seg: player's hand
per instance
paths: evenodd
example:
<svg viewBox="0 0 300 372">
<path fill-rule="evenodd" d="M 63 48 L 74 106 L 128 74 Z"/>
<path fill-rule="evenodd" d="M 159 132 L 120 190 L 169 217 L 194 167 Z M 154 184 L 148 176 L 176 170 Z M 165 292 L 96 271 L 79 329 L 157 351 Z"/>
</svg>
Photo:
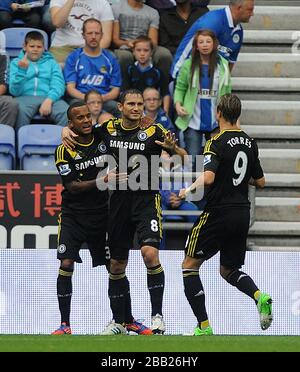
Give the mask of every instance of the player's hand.
<svg viewBox="0 0 300 372">
<path fill-rule="evenodd" d="M 147 116 L 143 116 L 140 121 L 139 125 L 141 129 L 145 129 L 154 124 L 156 122 L 153 119 Z"/>
<path fill-rule="evenodd" d="M 103 182 L 105 182 L 111 185 L 126 183 L 128 179 L 128 174 L 124 172 L 125 173 L 118 173 L 116 172 L 116 168 L 115 168 L 111 170 L 110 170 L 105 178 L 107 179 Z"/>
<path fill-rule="evenodd" d="M 179 197 L 182 201 L 183 200 L 186 198 L 186 189 L 184 188 L 180 190 L 179 193 Z"/>
<path fill-rule="evenodd" d="M 172 133 L 169 131 L 165 134 L 164 138 L 164 142 L 163 142 L 156 140 L 155 143 L 163 147 L 164 149 L 169 150 L 174 153 L 178 140 L 176 137 L 175 133 Z"/>
<path fill-rule="evenodd" d="M 76 144 L 76 138 L 79 136 L 73 132 L 70 128 L 66 127 L 65 126 L 62 130 L 62 142 L 65 147 L 71 150 L 73 150 Z"/>
<path fill-rule="evenodd" d="M 49 116 L 51 114 L 52 108 L 52 100 L 48 98 L 44 100 L 39 109 L 39 112 L 41 116 Z"/>
<path fill-rule="evenodd" d="M 19 59 L 18 66 L 24 69 L 27 69 L 29 66 L 29 61 L 27 57 L 27 53 L 25 53 L 23 58 L 20 61 Z"/>
</svg>

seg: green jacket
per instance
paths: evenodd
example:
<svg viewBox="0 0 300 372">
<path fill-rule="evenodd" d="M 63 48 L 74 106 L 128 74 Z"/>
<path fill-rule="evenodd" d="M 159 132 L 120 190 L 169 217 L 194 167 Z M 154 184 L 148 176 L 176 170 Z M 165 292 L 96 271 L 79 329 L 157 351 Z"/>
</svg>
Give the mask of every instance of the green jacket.
<svg viewBox="0 0 300 372">
<path fill-rule="evenodd" d="M 176 85 L 174 95 L 174 105 L 176 102 L 180 102 L 189 114 L 183 117 L 178 117 L 175 122 L 176 126 L 181 130 L 185 130 L 188 126 L 188 124 L 193 114 L 195 105 L 196 105 L 199 88 L 199 70 L 195 70 L 192 85 L 190 80 L 191 68 L 192 62 L 190 57 L 184 63 L 179 72 L 178 77 L 176 81 Z M 221 56 L 218 63 L 219 81 L 218 97 L 231 92 L 231 76 L 229 68 L 229 64 L 227 60 Z"/>
</svg>

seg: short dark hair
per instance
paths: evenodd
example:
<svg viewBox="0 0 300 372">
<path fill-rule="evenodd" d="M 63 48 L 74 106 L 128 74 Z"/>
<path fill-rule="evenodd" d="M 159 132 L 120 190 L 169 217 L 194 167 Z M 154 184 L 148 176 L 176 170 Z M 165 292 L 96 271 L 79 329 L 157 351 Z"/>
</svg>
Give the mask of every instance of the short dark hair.
<svg viewBox="0 0 300 372">
<path fill-rule="evenodd" d="M 152 51 L 154 48 L 153 42 L 152 42 L 151 38 L 148 38 L 150 37 L 143 35 L 141 35 L 137 37 L 138 38 L 134 40 L 133 44 L 133 48 L 135 48 L 137 43 L 144 42 L 148 42 Z"/>
<path fill-rule="evenodd" d="M 233 94 L 224 94 L 220 99 L 217 106 L 217 112 L 220 112 L 226 121 L 231 123 L 232 125 L 236 124 L 237 121 L 241 114 L 241 102 L 237 95 Z"/>
<path fill-rule="evenodd" d="M 25 37 L 25 44 L 27 44 L 30 40 L 41 41 L 43 44 L 44 46 L 44 37 L 41 32 L 37 31 L 31 31 L 27 33 Z"/>
<path fill-rule="evenodd" d="M 102 102 L 103 102 L 103 97 L 101 93 L 95 89 L 93 89 L 89 91 L 85 94 L 84 99 L 84 101 L 87 102 L 90 95 L 92 94 L 96 94 L 100 97 Z"/>
<path fill-rule="evenodd" d="M 137 89 L 128 89 L 121 93 L 119 100 L 121 104 L 125 104 L 124 103 L 126 99 L 127 95 L 131 94 L 134 95 L 140 95 L 143 99 L 143 95 L 141 91 Z"/>
<path fill-rule="evenodd" d="M 67 114 L 68 120 L 72 120 L 73 114 L 72 112 L 73 108 L 84 106 L 86 106 L 86 103 L 83 101 L 76 101 L 70 105 L 67 111 Z"/>
<path fill-rule="evenodd" d="M 93 18 L 89 18 L 87 19 L 83 22 L 82 29 L 82 33 L 84 33 L 86 28 L 86 24 L 89 23 L 95 22 L 96 23 L 100 25 L 102 31 L 102 25 L 101 21 L 97 20 L 99 19 Z"/>
</svg>

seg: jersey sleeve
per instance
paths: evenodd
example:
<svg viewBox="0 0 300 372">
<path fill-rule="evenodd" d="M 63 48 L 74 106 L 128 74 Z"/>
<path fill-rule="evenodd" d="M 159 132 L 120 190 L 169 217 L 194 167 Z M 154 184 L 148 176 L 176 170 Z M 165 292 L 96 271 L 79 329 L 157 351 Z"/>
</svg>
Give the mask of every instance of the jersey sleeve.
<svg viewBox="0 0 300 372">
<path fill-rule="evenodd" d="M 254 179 L 259 179 L 263 177 L 264 175 L 263 170 L 260 163 L 258 149 L 256 142 L 253 139 L 252 142 L 254 149 L 254 156 L 255 156 L 254 160 L 254 164 L 252 170 L 251 177 Z"/>
<path fill-rule="evenodd" d="M 212 140 L 207 141 L 204 151 L 204 158 L 203 163 L 204 171 L 210 171 L 214 173 L 216 173 L 220 163 L 220 150 L 218 147 L 216 142 L 211 139 Z"/>
<path fill-rule="evenodd" d="M 77 180 L 78 176 L 76 169 L 75 171 L 74 163 L 72 160 L 72 158 L 66 149 L 63 145 L 61 145 L 56 148 L 55 155 L 55 161 L 56 167 L 61 178 L 64 186 L 73 181 Z"/>
</svg>

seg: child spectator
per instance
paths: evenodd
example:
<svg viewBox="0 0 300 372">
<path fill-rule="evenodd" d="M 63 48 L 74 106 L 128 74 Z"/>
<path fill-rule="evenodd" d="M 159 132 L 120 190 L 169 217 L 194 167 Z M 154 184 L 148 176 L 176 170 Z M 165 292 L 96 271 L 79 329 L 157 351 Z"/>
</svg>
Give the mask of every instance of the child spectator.
<svg viewBox="0 0 300 372">
<path fill-rule="evenodd" d="M 145 116 L 152 118 L 156 123 L 159 123 L 164 126 L 164 128 L 173 132 L 177 132 L 174 125 L 166 113 L 161 106 L 162 104 L 162 100 L 159 92 L 157 89 L 149 87 L 144 90 L 143 95 L 145 107 L 144 114 L 145 112 Z"/>
<path fill-rule="evenodd" d="M 22 126 L 30 124 L 31 121 L 35 114 L 39 113 L 40 115 L 48 118 L 56 124 L 64 127 L 67 123 L 67 117 L 66 113 L 68 106 L 61 98 L 64 94 L 65 90 L 65 84 L 62 72 L 60 67 L 49 52 L 45 52 L 43 35 L 37 31 L 28 32 L 25 38 L 24 49 L 17 58 L 12 61 L 10 67 L 10 73 L 9 86 L 10 92 L 16 99 L 19 104 L 19 109 L 16 127 L 18 129 Z"/>
<path fill-rule="evenodd" d="M 151 39 L 154 46 L 153 57 L 153 64 L 159 68 L 164 74 L 167 79 L 169 78 L 169 73 L 172 62 L 172 56 L 168 49 L 158 45 L 159 14 L 158 11 L 144 4 L 142 0 L 123 0 L 118 4 L 113 4 L 112 7 L 115 19 L 113 30 L 113 41 L 115 49 L 114 52 L 120 63 L 123 76 L 124 75 L 129 64 L 133 63 L 133 57 L 132 53 L 133 43 L 139 36 L 144 35 L 148 36 Z"/>
<path fill-rule="evenodd" d="M 43 1 L 37 0 L 0 0 L 0 29 L 8 28 L 13 26 L 13 19 L 21 19 L 24 23 L 24 27 L 28 27 L 39 28 L 41 19 L 40 13 L 40 9 L 43 5 Z M 24 7 L 25 3 L 32 3 L 36 2 L 39 7 Z"/>
<path fill-rule="evenodd" d="M 174 93 L 174 102 L 178 117 L 175 122 L 176 125 L 179 129 L 184 131 L 184 136 L 185 148 L 189 155 L 192 155 L 193 165 L 193 170 L 195 170 L 195 165 L 196 155 L 202 154 L 203 133 L 210 139 L 210 134 L 217 125 L 215 114 L 216 108 L 216 104 L 218 97 L 231 92 L 231 79 L 228 61 L 218 54 L 218 42 L 214 33 L 209 30 L 202 30 L 197 32 L 193 40 L 192 53 L 191 57 L 185 61 L 179 72 Z"/>
<path fill-rule="evenodd" d="M 85 94 L 85 96 L 84 100 L 87 105 L 92 116 L 92 125 L 99 124 L 97 123 L 102 124 L 103 122 L 113 118 L 113 115 L 104 111 L 103 110 L 103 99 L 101 94 L 96 90 L 91 90 Z"/>
<path fill-rule="evenodd" d="M 193 211 L 199 211 L 198 207 L 193 203 L 189 201 L 183 200 L 178 196 L 180 190 L 184 186 L 182 182 L 179 182 L 173 179 L 170 186 L 169 182 L 166 183 L 162 182 L 160 190 L 162 206 L 163 211 L 164 210 Z M 172 162 L 172 157 L 165 151 L 163 151 L 161 156 L 162 164 L 162 177 L 164 172 L 183 172 L 183 166 L 176 167 Z M 190 222 L 195 222 L 198 216 L 188 215 L 184 215 L 186 216 L 181 216 L 183 221 Z M 167 220 L 168 216 L 164 216 L 163 221 Z M 180 216 L 180 213 L 177 215 Z"/>
<path fill-rule="evenodd" d="M 160 93 L 163 98 L 163 108 L 168 113 L 169 111 L 171 98 L 170 97 L 168 87 L 168 81 L 163 73 L 151 63 L 151 60 L 153 52 L 153 44 L 151 40 L 148 36 L 141 36 L 133 42 L 133 54 L 136 60 L 134 64 L 129 65 L 125 71 L 123 78 L 123 90 L 132 89 L 137 89 L 143 92 L 148 87 L 156 88 Z"/>
</svg>

